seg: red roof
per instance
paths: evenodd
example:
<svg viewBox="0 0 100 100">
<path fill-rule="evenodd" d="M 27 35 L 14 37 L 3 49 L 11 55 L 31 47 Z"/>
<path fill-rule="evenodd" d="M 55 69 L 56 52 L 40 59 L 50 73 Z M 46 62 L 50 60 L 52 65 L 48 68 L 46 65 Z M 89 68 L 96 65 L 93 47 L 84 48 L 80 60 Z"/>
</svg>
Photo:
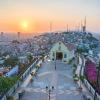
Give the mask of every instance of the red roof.
<svg viewBox="0 0 100 100">
<path fill-rule="evenodd" d="M 66 45 L 69 50 L 69 51 L 73 51 L 76 47 L 74 44 L 70 43 L 66 43 L 65 45 Z"/>
</svg>

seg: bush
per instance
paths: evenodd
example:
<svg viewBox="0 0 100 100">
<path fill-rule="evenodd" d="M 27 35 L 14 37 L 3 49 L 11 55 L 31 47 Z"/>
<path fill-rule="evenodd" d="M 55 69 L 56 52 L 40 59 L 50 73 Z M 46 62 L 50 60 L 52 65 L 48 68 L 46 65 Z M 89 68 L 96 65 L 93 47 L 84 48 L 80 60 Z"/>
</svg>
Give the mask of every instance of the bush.
<svg viewBox="0 0 100 100">
<path fill-rule="evenodd" d="M 97 73 L 96 64 L 89 60 L 86 62 L 85 69 L 85 75 L 87 79 L 94 88 L 96 87 L 97 81 Z M 97 88 L 98 93 L 100 94 L 100 86 Z M 100 85 L 100 83 L 98 84 Z"/>
<path fill-rule="evenodd" d="M 8 95 L 7 100 L 14 100 L 14 97 L 13 96 L 9 96 Z"/>
<path fill-rule="evenodd" d="M 74 74 L 77 68 L 77 65 L 75 64 L 73 64 L 72 68 L 73 66 L 73 72 Z"/>
<path fill-rule="evenodd" d="M 94 62 L 88 61 L 87 60 L 85 67 L 85 74 L 90 83 L 94 85 L 96 84 L 97 76 L 96 64 L 92 63 Z"/>
<path fill-rule="evenodd" d="M 73 64 L 71 63 L 75 60 L 74 56 L 73 58 L 69 60 L 68 64 Z"/>
<path fill-rule="evenodd" d="M 76 73 L 73 77 L 74 81 L 78 81 L 79 79 L 79 78 Z"/>
<path fill-rule="evenodd" d="M 19 78 L 17 77 L 9 77 L 11 78 L 7 77 L 0 77 L 0 92 L 3 93 L 7 92 L 16 82 Z"/>
<path fill-rule="evenodd" d="M 83 82 L 85 77 L 86 76 L 80 76 L 79 79 Z"/>
<path fill-rule="evenodd" d="M 72 65 L 74 66 L 72 67 L 77 68 L 77 65 L 75 64 Z"/>
</svg>

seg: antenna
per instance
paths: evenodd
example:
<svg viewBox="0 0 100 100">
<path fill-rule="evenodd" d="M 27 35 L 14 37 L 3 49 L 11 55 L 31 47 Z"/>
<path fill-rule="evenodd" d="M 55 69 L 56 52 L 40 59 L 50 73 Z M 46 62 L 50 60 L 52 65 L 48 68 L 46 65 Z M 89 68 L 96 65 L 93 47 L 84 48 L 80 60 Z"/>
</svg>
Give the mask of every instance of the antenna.
<svg viewBox="0 0 100 100">
<path fill-rule="evenodd" d="M 86 15 L 84 21 L 84 25 L 86 28 Z"/>
<path fill-rule="evenodd" d="M 86 32 L 86 17 L 85 15 L 84 24 L 84 32 Z"/>
<path fill-rule="evenodd" d="M 78 33 L 80 29 L 80 23 L 78 23 L 77 28 Z"/>
<path fill-rule="evenodd" d="M 67 26 L 67 33 L 69 31 L 68 27 L 68 23 Z"/>
<path fill-rule="evenodd" d="M 50 22 L 50 32 L 52 32 L 52 22 Z"/>
<path fill-rule="evenodd" d="M 82 20 L 81 21 L 81 26 L 80 24 L 81 32 L 83 31 L 83 27 Z"/>
<path fill-rule="evenodd" d="M 86 32 L 86 16 L 84 20 L 84 25 L 82 25 L 82 28 L 83 32 Z"/>
</svg>

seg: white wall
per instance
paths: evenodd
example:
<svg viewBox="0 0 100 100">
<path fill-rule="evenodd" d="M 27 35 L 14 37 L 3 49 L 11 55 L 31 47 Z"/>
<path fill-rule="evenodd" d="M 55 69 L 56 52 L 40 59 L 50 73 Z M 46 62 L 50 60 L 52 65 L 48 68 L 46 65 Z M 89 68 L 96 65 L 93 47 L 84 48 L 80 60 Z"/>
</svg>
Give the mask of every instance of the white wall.
<svg viewBox="0 0 100 100">
<path fill-rule="evenodd" d="M 58 43 L 54 44 L 50 52 L 50 58 L 51 60 L 56 58 L 56 52 L 62 52 L 63 54 L 63 59 L 61 60 L 66 61 L 70 61 L 68 60 L 72 58 L 73 56 L 74 58 L 74 51 L 69 51 L 69 50 L 61 41 L 59 45 L 59 41 Z M 64 54 L 68 55 L 66 56 L 68 57 L 64 58 Z M 53 53 L 55 53 L 55 56 L 53 56 Z M 61 49 L 59 49 L 59 47 L 60 45 Z"/>
</svg>

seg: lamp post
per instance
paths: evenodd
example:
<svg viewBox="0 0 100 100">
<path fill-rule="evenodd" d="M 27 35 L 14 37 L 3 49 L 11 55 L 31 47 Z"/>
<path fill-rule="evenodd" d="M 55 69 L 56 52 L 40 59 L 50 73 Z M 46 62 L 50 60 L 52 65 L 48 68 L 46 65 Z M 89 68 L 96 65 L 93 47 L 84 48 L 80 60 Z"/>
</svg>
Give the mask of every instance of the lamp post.
<svg viewBox="0 0 100 100">
<path fill-rule="evenodd" d="M 56 69 L 56 58 L 55 60 L 55 71 Z"/>
<path fill-rule="evenodd" d="M 50 87 L 46 86 L 46 91 L 48 92 L 49 100 L 50 100 L 50 95 L 53 90 L 54 90 L 54 86 Z"/>
<path fill-rule="evenodd" d="M 97 75 L 96 86 L 94 96 L 94 100 L 96 100 L 96 96 L 98 95 L 96 95 L 98 87 L 99 87 L 99 77 L 100 65 L 100 55 L 98 55 L 99 59 L 99 64 L 97 70 L 98 68 Z"/>
</svg>

